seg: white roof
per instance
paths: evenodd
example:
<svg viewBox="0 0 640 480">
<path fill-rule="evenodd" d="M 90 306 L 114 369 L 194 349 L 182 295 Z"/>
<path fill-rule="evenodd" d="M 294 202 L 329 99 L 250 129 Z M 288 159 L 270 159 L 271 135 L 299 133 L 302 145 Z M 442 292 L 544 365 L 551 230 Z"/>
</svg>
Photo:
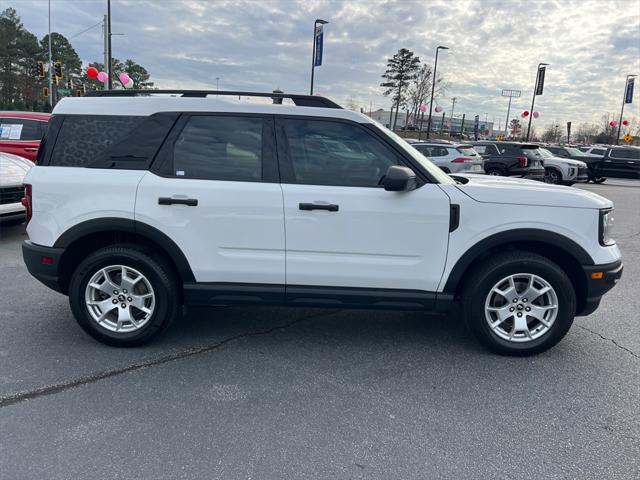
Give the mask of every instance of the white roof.
<svg viewBox="0 0 640 480">
<path fill-rule="evenodd" d="M 254 103 L 246 101 L 234 101 L 229 99 L 212 96 L 206 97 L 182 97 L 162 95 L 154 96 L 116 97 L 65 97 L 54 107 L 53 114 L 115 115 L 147 116 L 155 113 L 172 111 L 187 112 L 246 113 L 316 116 L 337 118 L 350 120 L 360 123 L 373 123 L 372 119 L 360 113 L 344 109 L 313 107 L 302 107 L 284 104 L 276 105 L 269 103 Z"/>
</svg>

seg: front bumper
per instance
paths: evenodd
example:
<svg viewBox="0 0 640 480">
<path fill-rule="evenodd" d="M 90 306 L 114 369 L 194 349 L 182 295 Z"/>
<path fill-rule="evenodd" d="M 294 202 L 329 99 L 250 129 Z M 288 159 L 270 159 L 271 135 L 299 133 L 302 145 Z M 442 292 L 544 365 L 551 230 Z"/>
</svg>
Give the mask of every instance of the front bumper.
<svg viewBox="0 0 640 480">
<path fill-rule="evenodd" d="M 616 285 L 622 275 L 624 267 L 621 260 L 612 263 L 603 265 L 583 266 L 587 287 L 585 305 L 576 315 L 583 316 L 588 315 L 594 312 L 599 306 L 602 296 Z"/>
<path fill-rule="evenodd" d="M 46 247 L 33 244 L 31 241 L 25 240 L 22 245 L 23 260 L 30 274 L 48 287 L 59 292 L 64 293 L 59 283 L 59 268 L 60 260 L 65 250 L 60 248 Z"/>
</svg>

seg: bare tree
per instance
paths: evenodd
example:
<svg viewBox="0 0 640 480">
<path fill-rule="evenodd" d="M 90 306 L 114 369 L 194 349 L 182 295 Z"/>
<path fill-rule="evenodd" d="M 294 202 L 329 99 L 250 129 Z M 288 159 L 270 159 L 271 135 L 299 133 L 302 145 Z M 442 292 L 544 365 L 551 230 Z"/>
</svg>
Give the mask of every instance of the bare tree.
<svg viewBox="0 0 640 480">
<path fill-rule="evenodd" d="M 407 116 L 407 124 L 410 123 L 411 115 L 413 115 L 414 123 L 417 123 L 418 119 L 419 108 L 421 104 L 426 104 L 430 94 L 432 82 L 432 68 L 428 65 L 422 65 L 418 71 L 416 76 L 409 86 L 408 95 L 408 100 L 410 111 Z M 434 93 L 434 98 L 444 95 L 447 85 L 441 76 L 438 76 Z"/>
</svg>

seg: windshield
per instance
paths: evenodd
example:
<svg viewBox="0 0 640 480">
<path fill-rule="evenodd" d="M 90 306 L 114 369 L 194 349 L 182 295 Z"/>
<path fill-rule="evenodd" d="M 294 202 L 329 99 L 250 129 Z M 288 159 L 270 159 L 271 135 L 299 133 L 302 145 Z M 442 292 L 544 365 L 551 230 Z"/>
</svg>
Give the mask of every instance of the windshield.
<svg viewBox="0 0 640 480">
<path fill-rule="evenodd" d="M 549 150 L 543 148 L 539 148 L 538 150 L 542 157 L 546 158 L 550 158 L 554 156 Z"/>
<path fill-rule="evenodd" d="M 566 151 L 572 156 L 578 156 L 583 157 L 587 156 L 582 151 L 577 148 L 573 147 L 565 147 Z"/>
<path fill-rule="evenodd" d="M 450 177 L 407 142 L 399 136 L 376 121 L 372 124 L 383 134 L 393 139 L 397 145 L 405 151 L 427 171 L 438 183 L 447 184 L 455 184 L 455 181 Z"/>
</svg>

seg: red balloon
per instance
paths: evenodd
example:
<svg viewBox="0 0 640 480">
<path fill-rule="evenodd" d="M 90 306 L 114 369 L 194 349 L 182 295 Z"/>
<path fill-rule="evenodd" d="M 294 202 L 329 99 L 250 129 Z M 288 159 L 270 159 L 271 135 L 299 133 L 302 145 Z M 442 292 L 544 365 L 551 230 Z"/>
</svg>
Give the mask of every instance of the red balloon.
<svg viewBox="0 0 640 480">
<path fill-rule="evenodd" d="M 525 110 L 522 115 L 526 118 L 529 114 L 529 113 L 530 112 Z"/>
<path fill-rule="evenodd" d="M 611 120 L 613 121 L 610 121 L 609 125 L 612 127 L 614 127 L 618 124 L 617 123 L 615 120 Z"/>
<path fill-rule="evenodd" d="M 88 67 L 86 71 L 87 76 L 90 78 L 97 78 L 99 72 L 98 71 L 95 67 Z"/>
<path fill-rule="evenodd" d="M 629 121 L 625 119 L 625 120 L 622 121 L 622 125 L 624 126 L 628 126 L 629 122 Z"/>
</svg>

